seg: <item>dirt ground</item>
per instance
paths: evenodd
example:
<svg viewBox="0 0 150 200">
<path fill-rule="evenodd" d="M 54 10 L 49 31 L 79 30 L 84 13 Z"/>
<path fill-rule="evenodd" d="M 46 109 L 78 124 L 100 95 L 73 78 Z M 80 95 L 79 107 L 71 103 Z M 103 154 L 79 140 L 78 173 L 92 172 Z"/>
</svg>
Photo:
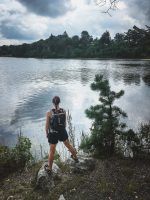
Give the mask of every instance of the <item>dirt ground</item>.
<svg viewBox="0 0 150 200">
<path fill-rule="evenodd" d="M 135 199 L 142 200 L 150 200 L 150 161 L 142 160 L 132 160 L 113 158 L 108 159 L 96 159 L 96 167 L 94 171 L 83 174 L 72 174 L 68 168 L 63 167 L 63 174 L 61 179 L 55 180 L 55 186 L 51 192 L 43 192 L 36 188 L 35 187 L 35 179 L 37 172 L 41 165 L 41 162 L 23 171 L 17 172 L 4 179 L 0 181 L 0 200 L 31 200 L 37 199 L 46 200 L 58 200 L 60 195 L 63 194 L 65 200 L 131 200 Z"/>
</svg>

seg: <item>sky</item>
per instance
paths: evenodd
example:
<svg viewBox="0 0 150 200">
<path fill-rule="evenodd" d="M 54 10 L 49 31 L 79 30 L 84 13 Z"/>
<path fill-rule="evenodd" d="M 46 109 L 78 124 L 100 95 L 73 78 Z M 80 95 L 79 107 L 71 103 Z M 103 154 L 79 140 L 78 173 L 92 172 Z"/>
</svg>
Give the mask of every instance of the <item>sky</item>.
<svg viewBox="0 0 150 200">
<path fill-rule="evenodd" d="M 103 32 L 108 30 L 113 38 L 116 33 L 118 32 L 122 33 L 133 27 L 135 25 L 142 28 L 146 25 L 150 25 L 150 0 L 118 0 L 117 9 L 113 11 L 110 11 L 111 16 L 103 12 L 108 9 L 109 3 L 104 6 L 99 6 L 98 3 L 101 0 L 0 0 L 0 46 L 5 45 L 27 43 L 31 43 L 38 40 L 48 38 L 51 34 L 56 35 L 62 34 L 65 30 L 69 36 L 80 35 L 83 30 L 87 30 L 94 38 L 96 37 L 100 38 Z"/>
</svg>

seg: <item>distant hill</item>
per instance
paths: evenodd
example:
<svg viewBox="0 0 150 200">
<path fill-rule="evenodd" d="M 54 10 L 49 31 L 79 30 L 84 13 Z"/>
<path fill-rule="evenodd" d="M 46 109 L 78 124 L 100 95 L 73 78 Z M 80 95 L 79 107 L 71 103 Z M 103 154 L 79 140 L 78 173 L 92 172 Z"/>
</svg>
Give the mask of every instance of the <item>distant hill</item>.
<svg viewBox="0 0 150 200">
<path fill-rule="evenodd" d="M 150 58 L 150 27 L 148 26 L 144 29 L 140 29 L 134 25 L 133 29 L 129 29 L 126 33 L 117 33 L 113 39 L 111 37 L 109 32 L 107 31 L 102 34 L 100 38 L 93 39 L 93 37 L 89 35 L 88 31 L 82 31 L 80 37 L 76 35 L 70 38 L 66 32 L 61 35 L 55 36 L 51 34 L 49 38 L 44 40 L 42 39 L 38 41 L 31 44 L 13 45 L 7 46 L 5 45 L 0 47 L 0 56 L 2 57 L 6 56 L 15 57 L 23 57 L 46 58 Z"/>
</svg>

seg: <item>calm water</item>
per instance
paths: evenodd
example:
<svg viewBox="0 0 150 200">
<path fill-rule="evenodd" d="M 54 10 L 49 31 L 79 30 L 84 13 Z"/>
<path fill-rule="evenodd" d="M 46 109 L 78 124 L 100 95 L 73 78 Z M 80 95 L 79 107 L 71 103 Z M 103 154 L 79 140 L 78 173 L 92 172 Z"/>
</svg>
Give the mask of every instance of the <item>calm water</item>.
<svg viewBox="0 0 150 200">
<path fill-rule="evenodd" d="M 38 148 L 40 144 L 46 149 L 48 146 L 45 134 L 45 113 L 52 107 L 51 100 L 54 95 L 58 95 L 61 97 L 62 105 L 67 110 L 69 109 L 72 115 L 72 121 L 76 131 L 76 139 L 79 139 L 82 130 L 89 132 L 91 121 L 87 119 L 83 111 L 90 106 L 96 104 L 98 101 L 98 93 L 90 90 L 90 83 L 93 81 L 95 74 L 99 73 L 108 78 L 112 89 L 116 91 L 122 89 L 125 91 L 125 95 L 115 103 L 120 106 L 127 112 L 128 116 L 127 122 L 129 127 L 137 129 L 139 123 L 150 121 L 150 60 L 92 60 L 42 59 L 6 58 L 0 58 L 0 138 L 0 143 L 7 145 L 14 145 L 16 140 L 16 136 L 21 128 L 24 135 L 29 137 L 32 141 L 34 147 Z"/>
</svg>

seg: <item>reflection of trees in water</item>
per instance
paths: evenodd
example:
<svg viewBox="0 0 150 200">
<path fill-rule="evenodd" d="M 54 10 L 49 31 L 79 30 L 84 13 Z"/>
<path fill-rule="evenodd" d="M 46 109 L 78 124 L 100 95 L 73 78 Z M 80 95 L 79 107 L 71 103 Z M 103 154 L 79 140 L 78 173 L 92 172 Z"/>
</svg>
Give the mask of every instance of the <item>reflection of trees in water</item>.
<svg viewBox="0 0 150 200">
<path fill-rule="evenodd" d="M 89 81 L 90 74 L 92 73 L 90 69 L 88 68 L 81 68 L 81 80 L 82 84 L 87 84 Z"/>
<path fill-rule="evenodd" d="M 147 86 L 150 86 L 150 74 L 147 74 L 143 76 L 142 79 Z"/>
<path fill-rule="evenodd" d="M 124 83 L 130 85 L 131 84 L 140 85 L 140 74 L 126 73 L 124 74 L 123 75 L 123 79 Z"/>
<path fill-rule="evenodd" d="M 142 67 L 143 65 L 144 64 L 137 63 L 122 63 L 124 64 L 120 64 L 118 65 L 122 65 L 126 68 L 132 69 L 130 68 L 132 67 L 137 67 L 135 68 L 139 67 Z M 144 65 L 144 66 L 145 66 L 146 65 Z"/>
<path fill-rule="evenodd" d="M 58 83 L 56 84 L 60 83 L 59 84 L 63 81 L 63 82 L 67 82 L 71 80 L 72 79 L 72 75 L 71 75 L 69 70 L 65 70 L 63 69 L 61 70 L 57 70 L 57 74 L 55 70 L 53 71 L 51 71 L 46 74 L 47 80 L 52 82 L 53 83 Z"/>
<path fill-rule="evenodd" d="M 113 71 L 112 76 L 114 82 L 119 81 L 123 80 L 122 79 L 122 73 L 119 71 Z"/>
<path fill-rule="evenodd" d="M 126 73 L 126 72 L 122 70 L 123 71 L 117 71 L 113 72 L 112 77 L 114 81 L 114 82 L 123 80 L 123 82 L 127 85 L 135 84 L 136 85 L 140 85 L 140 74 L 134 73 Z"/>
<path fill-rule="evenodd" d="M 110 74 L 109 74 L 110 72 L 108 68 L 107 69 L 107 65 L 100 66 L 100 67 L 95 69 L 94 67 L 94 69 L 87 67 L 87 62 L 85 62 L 84 65 L 85 67 L 82 67 L 80 73 L 81 71 L 81 80 L 82 84 L 86 84 L 90 82 L 88 81 L 92 81 L 94 76 L 96 75 L 94 74 L 99 74 L 103 75 L 104 79 L 108 79 L 110 78 Z M 83 62 L 82 65 L 83 66 Z"/>
<path fill-rule="evenodd" d="M 145 82 L 146 85 L 150 86 L 150 75 L 149 71 L 150 63 L 149 61 L 142 61 L 140 64 L 137 60 L 137 63 L 120 63 L 117 65 L 121 66 L 117 69 L 113 71 L 112 76 L 114 81 L 119 81 L 123 80 L 126 85 L 132 85 L 130 84 L 140 85 L 141 79 Z M 144 72 L 144 76 L 143 74 Z"/>
</svg>

